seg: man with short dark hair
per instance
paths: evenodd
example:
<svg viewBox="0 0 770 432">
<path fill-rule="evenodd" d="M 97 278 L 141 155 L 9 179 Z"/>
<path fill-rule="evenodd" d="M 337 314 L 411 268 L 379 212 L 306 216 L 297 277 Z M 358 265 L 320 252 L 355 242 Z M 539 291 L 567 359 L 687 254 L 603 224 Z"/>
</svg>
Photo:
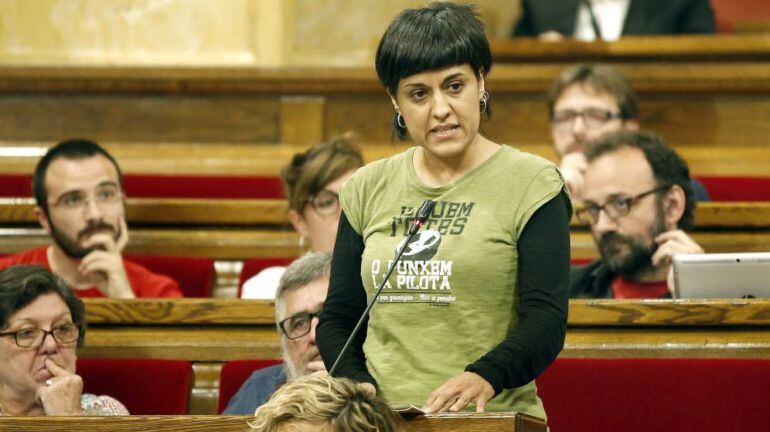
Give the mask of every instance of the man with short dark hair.
<svg viewBox="0 0 770 432">
<path fill-rule="evenodd" d="M 553 81 L 549 94 L 550 130 L 555 149 L 560 160 L 560 168 L 574 200 L 580 200 L 582 196 L 584 174 L 586 162 L 584 152 L 588 142 L 606 133 L 624 130 L 634 131 L 639 129 L 639 114 L 636 95 L 624 77 L 612 66 L 579 64 L 565 70 Z"/>
<path fill-rule="evenodd" d="M 114 158 L 96 143 L 86 140 L 68 140 L 53 146 L 39 161 L 33 176 L 33 190 L 37 204 L 35 212 L 39 222 L 52 239 L 52 244 L 0 259 L 0 269 L 18 264 L 41 264 L 67 282 L 79 297 L 133 298 L 138 297 L 182 297 L 177 283 L 168 277 L 156 274 L 137 264 L 124 259 L 121 254 L 128 241 L 128 229 L 126 224 L 122 173 Z"/>
<path fill-rule="evenodd" d="M 669 297 L 672 283 L 672 258 L 675 253 L 703 253 L 703 249 L 684 231 L 692 228 L 695 203 L 687 163 L 660 138 L 650 134 L 635 132 L 615 132 L 604 136 L 593 142 L 586 152 L 587 163 L 584 182 L 583 206 L 576 213 L 580 221 L 589 225 L 602 258 L 585 266 L 572 267 L 570 283 L 570 297 L 575 298 L 652 298 Z"/>
<path fill-rule="evenodd" d="M 316 343 L 316 329 L 318 318 L 327 295 L 331 268 L 331 254 L 327 252 L 309 252 L 289 265 L 280 280 L 276 295 L 276 324 L 280 334 L 283 363 L 255 371 L 244 383 L 228 404 L 223 414 L 253 414 L 256 409 L 267 401 L 276 390 L 284 384 L 304 375 L 326 370 Z"/>
</svg>

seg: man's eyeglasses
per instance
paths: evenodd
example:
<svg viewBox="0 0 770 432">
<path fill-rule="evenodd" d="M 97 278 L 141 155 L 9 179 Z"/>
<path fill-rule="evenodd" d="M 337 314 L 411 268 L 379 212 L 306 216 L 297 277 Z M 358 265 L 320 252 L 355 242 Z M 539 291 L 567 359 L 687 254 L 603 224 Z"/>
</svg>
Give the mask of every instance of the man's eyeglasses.
<svg viewBox="0 0 770 432">
<path fill-rule="evenodd" d="M 587 128 L 600 128 L 610 121 L 616 119 L 622 118 L 621 112 L 613 112 L 608 110 L 595 108 L 589 108 L 582 111 L 568 110 L 555 111 L 552 117 L 552 123 L 556 129 L 566 129 L 571 128 L 577 118 L 581 117 L 584 123 Z"/>
<path fill-rule="evenodd" d="M 58 345 L 66 346 L 77 341 L 80 334 L 80 329 L 73 323 L 64 323 L 54 327 L 52 330 L 48 331 L 38 328 L 32 328 L 24 329 L 14 332 L 0 333 L 0 336 L 13 336 L 17 345 L 22 348 L 37 348 L 43 344 L 46 336 L 50 334 Z"/>
<path fill-rule="evenodd" d="M 633 205 L 646 196 L 669 189 L 672 185 L 664 185 L 629 198 L 615 198 L 610 200 L 604 204 L 600 205 L 590 202 L 586 202 L 583 208 L 579 209 L 576 213 L 577 218 L 581 223 L 588 224 L 596 224 L 599 218 L 600 212 L 604 211 L 610 219 L 615 220 L 629 214 Z"/>
<path fill-rule="evenodd" d="M 92 198 L 87 197 L 84 193 L 77 191 L 65 194 L 61 196 L 54 202 L 51 205 L 70 211 L 76 211 L 87 207 L 89 203 L 93 201 L 100 206 L 109 206 L 114 205 L 121 201 L 122 195 L 120 188 L 116 185 L 106 185 L 97 188 Z"/>
<path fill-rule="evenodd" d="M 310 332 L 312 325 L 312 318 L 320 318 L 321 311 L 316 312 L 300 312 L 289 317 L 279 322 L 279 326 L 281 330 L 288 339 L 297 339 L 305 336 Z"/>
<path fill-rule="evenodd" d="M 324 216 L 333 215 L 338 213 L 340 209 L 339 195 L 337 193 L 327 190 L 322 190 L 322 191 L 308 199 L 309 204 L 313 207 L 318 214 Z"/>
</svg>

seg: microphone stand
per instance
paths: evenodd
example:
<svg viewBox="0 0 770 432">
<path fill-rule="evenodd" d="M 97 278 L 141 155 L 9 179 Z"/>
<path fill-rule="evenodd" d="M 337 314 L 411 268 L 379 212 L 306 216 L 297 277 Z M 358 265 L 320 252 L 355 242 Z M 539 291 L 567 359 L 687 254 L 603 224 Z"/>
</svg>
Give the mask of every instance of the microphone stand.
<svg viewBox="0 0 770 432">
<path fill-rule="evenodd" d="M 329 375 L 333 376 L 341 360 L 343 355 L 347 350 L 368 316 L 376 301 L 397 264 L 400 260 L 406 248 L 411 242 L 413 238 L 425 222 L 425 219 L 419 221 L 419 216 L 410 229 L 407 239 L 397 252 L 395 259 L 388 268 L 385 276 L 380 283 L 372 298 L 368 303 L 365 310 L 358 321 L 352 332 L 337 357 L 332 367 L 329 371 Z M 427 217 L 433 209 L 433 205 L 430 205 Z"/>
</svg>

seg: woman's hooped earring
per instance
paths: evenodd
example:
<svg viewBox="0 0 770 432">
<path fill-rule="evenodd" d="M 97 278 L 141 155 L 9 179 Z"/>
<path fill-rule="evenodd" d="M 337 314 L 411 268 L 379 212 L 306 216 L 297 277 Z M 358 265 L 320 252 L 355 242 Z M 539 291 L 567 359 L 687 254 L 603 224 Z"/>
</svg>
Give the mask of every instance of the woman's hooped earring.
<svg viewBox="0 0 770 432">
<path fill-rule="evenodd" d="M 402 128 L 404 129 L 406 128 L 404 119 L 400 112 L 397 112 L 397 125 Z"/>
<path fill-rule="evenodd" d="M 484 91 L 480 99 L 480 102 L 481 112 L 485 112 L 487 108 L 487 104 L 490 96 L 488 92 Z"/>
</svg>

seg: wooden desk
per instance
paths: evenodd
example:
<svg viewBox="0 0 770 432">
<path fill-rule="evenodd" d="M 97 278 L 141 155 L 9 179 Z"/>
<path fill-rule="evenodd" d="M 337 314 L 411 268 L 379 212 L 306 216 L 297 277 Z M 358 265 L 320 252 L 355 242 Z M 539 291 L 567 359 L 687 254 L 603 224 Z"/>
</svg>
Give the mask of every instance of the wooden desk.
<svg viewBox="0 0 770 432">
<path fill-rule="evenodd" d="M 219 373 L 224 362 L 237 359 L 280 358 L 280 347 L 273 314 L 274 305 L 268 301 L 191 299 L 173 300 L 123 300 L 85 299 L 88 324 L 85 346 L 79 354 L 84 357 L 97 358 L 102 357 L 186 359 L 192 361 L 195 376 L 190 406 L 192 414 L 210 414 L 215 412 L 218 390 Z M 561 356 L 590 358 L 770 358 L 770 300 L 714 300 L 704 301 L 658 300 L 631 301 L 615 300 L 572 300 L 570 306 L 567 337 Z"/>
<path fill-rule="evenodd" d="M 253 430 L 246 423 L 253 417 L 249 416 L 217 416 L 195 415 L 193 416 L 143 416 L 119 417 L 0 417 L 0 430 L 22 432 L 27 431 L 70 432 L 76 430 L 95 432 L 133 432 L 137 431 L 156 432 L 249 432 Z M 492 413 L 480 414 L 470 413 L 429 415 L 405 422 L 405 432 L 418 432 L 422 431 L 441 432 L 465 431 L 470 432 L 497 432 L 501 431 L 522 432 L 546 432 L 547 428 L 543 421 L 533 417 L 511 412 L 512 413 Z"/>
<path fill-rule="evenodd" d="M 522 37 L 490 41 L 494 61 L 499 63 L 508 62 L 532 62 L 553 63 L 598 62 L 619 63 L 631 61 L 642 62 L 658 62 L 662 61 L 681 62 L 705 61 L 724 62 L 743 60 L 764 61 L 770 60 L 770 37 L 764 34 L 752 35 L 719 35 L 685 35 L 625 36 L 619 40 L 610 42 L 602 41 L 584 42 L 573 39 L 566 39 L 554 42 L 545 42 L 535 38 Z"/>
</svg>

